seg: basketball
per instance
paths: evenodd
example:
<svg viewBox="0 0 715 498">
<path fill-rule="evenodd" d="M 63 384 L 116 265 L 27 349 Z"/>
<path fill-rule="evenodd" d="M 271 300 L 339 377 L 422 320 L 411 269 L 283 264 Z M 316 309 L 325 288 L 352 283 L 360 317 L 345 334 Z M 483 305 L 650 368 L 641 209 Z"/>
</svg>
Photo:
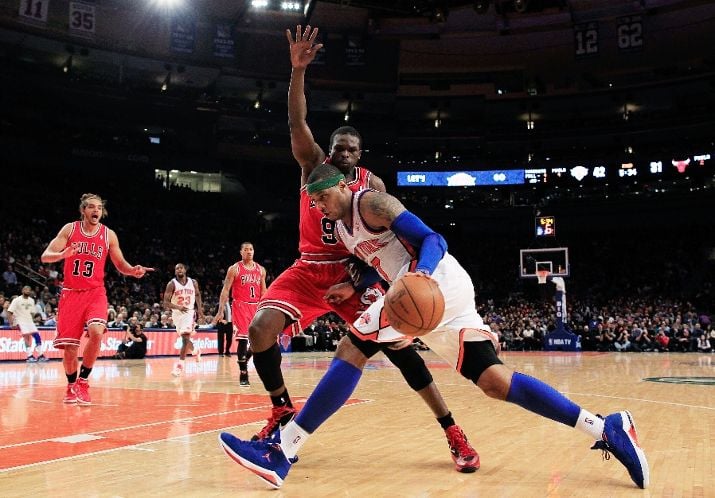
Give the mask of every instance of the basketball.
<svg viewBox="0 0 715 498">
<path fill-rule="evenodd" d="M 431 278 L 427 278 L 413 274 L 407 274 L 394 282 L 385 296 L 384 307 L 387 318 L 391 326 L 403 334 L 410 336 L 420 336 L 431 332 L 441 321 L 444 314 L 445 305 L 443 296 L 436 281 Z"/>
</svg>

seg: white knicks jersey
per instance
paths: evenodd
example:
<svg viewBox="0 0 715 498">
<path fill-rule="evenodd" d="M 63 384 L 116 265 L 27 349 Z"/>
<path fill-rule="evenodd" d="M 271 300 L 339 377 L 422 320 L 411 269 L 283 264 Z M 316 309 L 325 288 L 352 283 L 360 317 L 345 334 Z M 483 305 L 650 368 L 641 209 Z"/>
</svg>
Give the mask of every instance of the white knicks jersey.
<svg viewBox="0 0 715 498">
<path fill-rule="evenodd" d="M 176 278 L 173 279 L 174 285 L 174 291 L 171 300 L 172 305 L 185 306 L 189 310 L 188 312 L 193 316 L 195 305 L 196 294 L 193 279 L 187 278 L 186 284 L 182 285 Z M 171 310 L 175 312 L 182 313 L 178 310 Z"/>
<path fill-rule="evenodd" d="M 339 237 L 349 251 L 375 269 L 384 280 L 391 283 L 404 273 L 405 267 L 411 263 L 416 263 L 417 250 L 406 241 L 397 237 L 395 233 L 388 229 L 384 229 L 376 231 L 368 227 L 362 218 L 358 208 L 361 197 L 370 190 L 364 190 L 354 194 L 352 200 L 352 227 L 348 228 L 342 221 L 336 221 L 336 228 Z"/>
</svg>

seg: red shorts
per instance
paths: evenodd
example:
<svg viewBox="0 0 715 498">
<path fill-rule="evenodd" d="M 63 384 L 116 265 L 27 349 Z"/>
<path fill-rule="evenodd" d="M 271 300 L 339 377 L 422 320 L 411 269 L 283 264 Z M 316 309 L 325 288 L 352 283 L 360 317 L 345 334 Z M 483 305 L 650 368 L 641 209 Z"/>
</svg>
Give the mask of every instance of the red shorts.
<svg viewBox="0 0 715 498">
<path fill-rule="evenodd" d="M 259 310 L 266 308 L 277 309 L 290 317 L 295 323 L 288 327 L 294 331 L 303 330 L 319 317 L 331 311 L 335 312 L 344 320 L 350 324 L 373 302 L 383 293 L 379 285 L 369 288 L 362 294 L 355 294 L 349 299 L 336 306 L 328 304 L 323 297 L 332 285 L 351 280 L 342 262 L 308 262 L 298 259 L 294 264 L 283 272 L 276 280 L 272 282 L 263 298 L 258 305 Z"/>
<path fill-rule="evenodd" d="M 103 325 L 106 332 L 108 302 L 104 286 L 87 290 L 74 290 L 62 289 L 58 305 L 57 334 L 53 344 L 57 349 L 62 349 L 66 346 L 79 346 L 81 337 L 84 332 L 85 325 L 99 324 Z"/>
<path fill-rule="evenodd" d="M 248 329 L 251 322 L 258 309 L 258 303 L 251 303 L 240 301 L 234 301 L 231 306 L 233 330 L 235 338 L 248 338 Z"/>
</svg>

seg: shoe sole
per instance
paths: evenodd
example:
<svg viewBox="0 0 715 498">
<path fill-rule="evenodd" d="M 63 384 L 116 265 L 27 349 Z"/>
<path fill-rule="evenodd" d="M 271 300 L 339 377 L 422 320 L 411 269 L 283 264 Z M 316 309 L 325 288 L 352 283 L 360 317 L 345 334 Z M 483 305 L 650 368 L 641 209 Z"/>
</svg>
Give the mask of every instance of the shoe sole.
<svg viewBox="0 0 715 498">
<path fill-rule="evenodd" d="M 89 406 L 92 404 L 91 401 L 82 401 L 78 399 L 76 402 L 77 405 L 80 406 Z"/>
<path fill-rule="evenodd" d="M 283 480 L 275 472 L 267 470 L 245 459 L 233 451 L 223 440 L 220 433 L 218 439 L 221 447 L 230 458 L 240 465 L 247 469 L 275 489 L 279 489 L 283 485 Z"/>
<path fill-rule="evenodd" d="M 639 446 L 636 426 L 630 411 L 623 411 L 619 413 L 622 421 L 622 426 L 637 455 L 643 478 L 643 489 L 647 488 L 649 484 L 649 466 L 644 452 Z M 632 431 L 624 429 L 627 427 L 632 428 Z"/>
<path fill-rule="evenodd" d="M 77 400 L 75 399 L 73 400 L 63 400 L 63 403 L 66 404 L 77 404 Z"/>
</svg>

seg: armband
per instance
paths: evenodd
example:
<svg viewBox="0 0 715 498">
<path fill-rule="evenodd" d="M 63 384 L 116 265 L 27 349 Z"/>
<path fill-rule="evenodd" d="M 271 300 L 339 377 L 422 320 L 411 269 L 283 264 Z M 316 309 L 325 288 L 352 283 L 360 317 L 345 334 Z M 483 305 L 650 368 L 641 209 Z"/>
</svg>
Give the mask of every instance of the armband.
<svg viewBox="0 0 715 498">
<path fill-rule="evenodd" d="M 447 244 L 445 239 L 441 235 L 430 228 L 419 218 L 409 211 L 404 211 L 398 216 L 394 220 L 390 228 L 395 234 L 404 239 L 419 250 L 419 254 L 415 271 L 421 271 L 431 275 L 443 257 L 447 250 Z"/>
</svg>

